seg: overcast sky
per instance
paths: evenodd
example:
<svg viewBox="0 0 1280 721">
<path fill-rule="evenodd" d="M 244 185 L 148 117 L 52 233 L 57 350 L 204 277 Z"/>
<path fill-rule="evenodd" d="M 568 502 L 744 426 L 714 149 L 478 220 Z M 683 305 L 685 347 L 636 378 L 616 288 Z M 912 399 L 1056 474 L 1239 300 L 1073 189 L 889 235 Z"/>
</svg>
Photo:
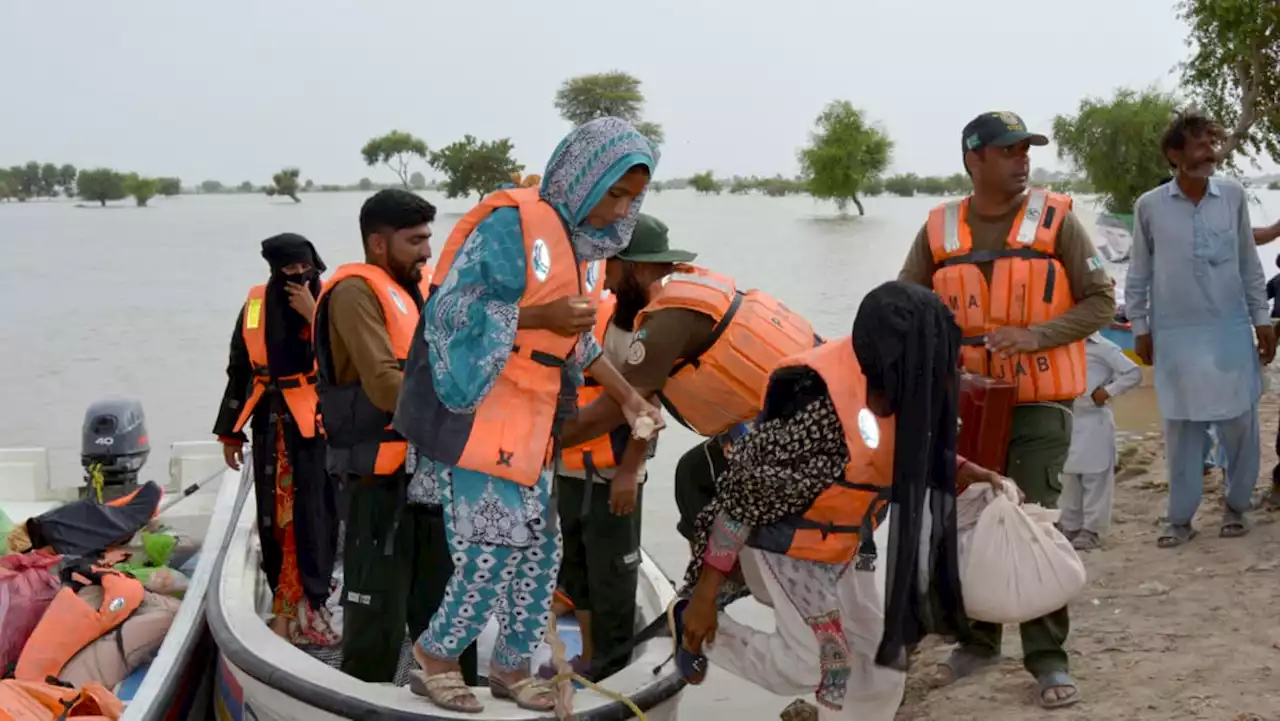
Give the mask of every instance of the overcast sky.
<svg viewBox="0 0 1280 721">
<path fill-rule="evenodd" d="M 205 179 L 264 182 L 283 165 L 295 165 L 316 182 L 351 182 L 364 175 L 390 181 L 390 172 L 365 169 L 358 150 L 368 138 L 394 128 L 408 130 L 437 148 L 469 132 L 483 139 L 510 137 L 528 170 L 537 171 L 568 127 L 552 107 L 554 92 L 565 77 L 620 68 L 642 79 L 648 118 L 665 126 L 666 142 L 658 177 L 680 177 L 708 168 L 720 175 L 795 173 L 795 154 L 825 102 L 846 98 L 885 126 L 896 143 L 893 170 L 940 175 L 959 171 L 959 134 L 966 121 L 985 109 L 1013 110 L 1047 134 L 1053 115 L 1074 110 L 1083 95 L 1109 95 L 1116 86 L 1176 85 L 1176 65 L 1187 53 L 1173 0 L 1079 0 L 1068 5 L 982 0 L 648 0 L 626 3 L 577 0 L 349 0 L 221 0 L 217 2 L 35 2 L 7 0 L 0 7 L 0 166 L 35 160 L 180 176 L 189 184 Z M 1033 155 L 1035 165 L 1061 168 L 1050 148 Z"/>
</svg>

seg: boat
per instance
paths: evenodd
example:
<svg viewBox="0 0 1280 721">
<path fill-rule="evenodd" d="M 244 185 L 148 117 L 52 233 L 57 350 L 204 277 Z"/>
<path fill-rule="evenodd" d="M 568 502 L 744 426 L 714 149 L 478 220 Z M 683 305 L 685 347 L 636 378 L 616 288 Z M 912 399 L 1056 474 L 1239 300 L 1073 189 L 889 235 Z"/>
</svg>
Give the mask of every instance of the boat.
<svg viewBox="0 0 1280 721">
<path fill-rule="evenodd" d="M 193 442 L 172 444 L 166 494 L 157 521 L 181 536 L 203 540 L 200 550 L 184 568 L 190 580 L 174 622 L 152 661 L 138 668 L 112 690 L 125 703 L 124 721 L 199 720 L 207 718 L 212 707 L 214 649 L 204 615 L 204 600 L 218 555 L 206 550 L 221 548 L 230 529 L 240 474 L 226 469 L 218 442 Z M 43 448 L 0 449 L 0 510 L 17 523 L 78 498 L 78 488 L 58 488 L 52 484 L 47 450 Z"/>
<path fill-rule="evenodd" d="M 472 719 L 479 721 L 547 719 L 553 715 L 522 710 L 509 701 L 495 700 L 484 686 L 473 689 L 486 710 L 481 714 L 463 714 L 442 710 L 400 685 L 368 683 L 354 678 L 270 632 L 264 619 L 270 615 L 270 592 L 260 568 L 254 497 L 249 483 L 243 484 L 235 500 L 234 521 L 217 556 L 207 602 L 207 619 L 218 649 L 216 704 L 218 719 L 265 721 L 363 719 L 384 721 L 409 720 Z M 600 685 L 635 704 L 649 721 L 674 721 L 684 682 L 670 660 L 673 645 L 670 637 L 659 637 L 639 643 L 627 668 L 602 681 Z M 643 552 L 637 601 L 637 630 L 662 618 L 676 591 L 651 558 Z M 589 689 L 580 689 L 573 696 L 573 719 L 599 721 L 633 718 L 633 712 L 623 702 Z M 483 674 L 497 634 L 497 623 L 491 622 L 478 641 L 479 668 Z M 571 654 L 581 640 L 575 623 L 561 618 L 558 633 Z M 550 656 L 545 644 L 533 660 Z"/>
</svg>

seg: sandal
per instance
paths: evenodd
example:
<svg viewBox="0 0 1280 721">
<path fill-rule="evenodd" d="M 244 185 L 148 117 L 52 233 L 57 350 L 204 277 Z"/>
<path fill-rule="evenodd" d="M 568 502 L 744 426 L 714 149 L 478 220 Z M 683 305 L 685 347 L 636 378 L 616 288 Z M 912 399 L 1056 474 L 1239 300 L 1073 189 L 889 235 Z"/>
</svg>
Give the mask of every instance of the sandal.
<svg viewBox="0 0 1280 721">
<path fill-rule="evenodd" d="M 449 671 L 427 677 L 421 669 L 409 672 L 409 689 L 413 694 L 427 698 L 435 705 L 446 710 L 462 713 L 479 713 L 485 709 L 463 679 L 460 671 Z"/>
<path fill-rule="evenodd" d="M 1061 708 L 1075 704 L 1080 700 L 1080 696 L 1076 684 L 1069 674 L 1064 671 L 1052 671 L 1036 677 L 1039 687 L 1039 705 L 1046 709 Z M 1054 698 L 1048 698 L 1047 692 L 1056 689 L 1071 689 L 1072 693 L 1066 697 Z"/>
<path fill-rule="evenodd" d="M 1078 551 L 1091 551 L 1101 548 L 1100 540 L 1099 536 L 1095 533 L 1086 529 L 1076 532 L 1071 539 L 1072 548 Z"/>
<path fill-rule="evenodd" d="M 538 712 L 553 711 L 556 706 L 555 690 L 544 681 L 531 677 L 509 684 L 494 673 L 489 675 L 489 687 L 494 699 L 508 700 L 512 701 L 521 709 Z"/>
<path fill-rule="evenodd" d="M 704 654 L 695 654 L 684 647 L 683 642 L 683 633 L 684 629 L 682 615 L 689 602 L 688 599 L 676 598 L 670 605 L 667 612 L 669 629 L 673 637 L 674 649 L 674 656 L 678 670 L 685 681 L 693 685 L 699 685 L 705 679 L 708 661 Z"/>
<path fill-rule="evenodd" d="M 1198 535 L 1198 531 L 1192 527 L 1190 523 L 1182 524 L 1167 523 L 1156 541 L 1159 548 L 1173 548 L 1183 545 L 1193 539 Z"/>
<path fill-rule="evenodd" d="M 1250 530 L 1246 519 L 1243 513 L 1237 512 L 1229 509 L 1224 512 L 1222 523 L 1220 529 L 1219 536 L 1223 538 L 1235 538 L 1247 535 Z"/>
<path fill-rule="evenodd" d="M 944 683 L 953 683 L 989 666 L 996 664 L 999 660 L 998 654 L 987 655 L 957 646 L 939 666 L 948 676 Z"/>
</svg>

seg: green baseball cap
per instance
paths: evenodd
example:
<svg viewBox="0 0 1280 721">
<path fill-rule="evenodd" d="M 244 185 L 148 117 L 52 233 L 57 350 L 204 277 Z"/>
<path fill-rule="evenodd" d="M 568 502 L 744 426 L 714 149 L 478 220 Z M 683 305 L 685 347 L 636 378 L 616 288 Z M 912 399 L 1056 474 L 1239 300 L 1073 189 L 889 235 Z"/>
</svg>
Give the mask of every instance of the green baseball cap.
<svg viewBox="0 0 1280 721">
<path fill-rule="evenodd" d="M 962 131 L 962 152 L 976 151 L 988 146 L 1005 147 L 1013 145 L 1024 140 L 1029 140 L 1032 146 L 1043 146 L 1048 144 L 1048 138 L 1041 134 L 1029 132 L 1024 122 L 1017 114 L 1006 111 L 983 113 L 968 123 Z"/>
<path fill-rule="evenodd" d="M 670 248 L 668 227 L 665 223 L 651 216 L 642 213 L 637 215 L 637 222 L 629 244 L 616 258 L 626 261 L 641 263 L 690 263 L 698 256 L 694 252 Z"/>
</svg>

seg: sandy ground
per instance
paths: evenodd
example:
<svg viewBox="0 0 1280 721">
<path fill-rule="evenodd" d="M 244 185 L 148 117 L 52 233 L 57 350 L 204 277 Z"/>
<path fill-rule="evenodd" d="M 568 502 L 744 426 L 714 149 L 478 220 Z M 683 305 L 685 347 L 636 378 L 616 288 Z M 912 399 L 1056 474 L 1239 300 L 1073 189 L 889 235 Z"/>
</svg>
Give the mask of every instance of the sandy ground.
<svg viewBox="0 0 1280 721">
<path fill-rule="evenodd" d="M 1217 536 L 1221 510 L 1221 471 L 1206 476 L 1206 493 L 1196 523 L 1202 534 L 1181 549 L 1157 549 L 1158 521 L 1165 511 L 1166 487 L 1162 437 L 1151 431 L 1123 442 L 1112 529 L 1102 549 L 1084 555 L 1091 583 L 1071 608 L 1072 629 L 1068 644 L 1073 672 L 1083 699 L 1073 707 L 1052 711 L 1039 709 L 1035 681 L 1022 669 L 1017 628 L 1006 627 L 1003 663 L 947 687 L 936 687 L 936 666 L 950 647 L 939 643 L 926 646 L 914 662 L 898 721 L 929 719 L 1007 721 L 1054 718 L 1066 721 L 1105 719 L 1280 721 L 1280 579 L 1280 515 L 1254 510 L 1252 533 L 1240 539 L 1222 539 Z M 1280 395 L 1270 393 L 1261 404 L 1264 480 L 1277 459 L 1271 448 L 1280 412 Z"/>
</svg>

